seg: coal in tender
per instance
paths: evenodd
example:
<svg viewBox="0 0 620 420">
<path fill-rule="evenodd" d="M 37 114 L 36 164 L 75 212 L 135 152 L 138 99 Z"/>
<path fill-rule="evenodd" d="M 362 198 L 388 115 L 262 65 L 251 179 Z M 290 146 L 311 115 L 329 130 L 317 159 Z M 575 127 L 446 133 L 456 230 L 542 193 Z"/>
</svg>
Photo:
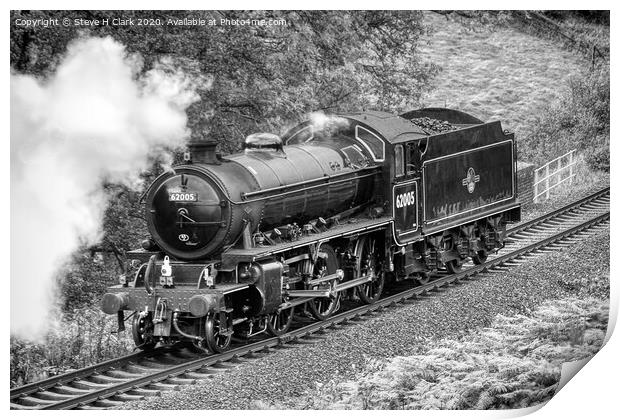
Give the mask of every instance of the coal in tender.
<svg viewBox="0 0 620 420">
<path fill-rule="evenodd" d="M 457 130 L 458 127 L 446 121 L 443 121 L 427 117 L 421 117 L 419 118 L 414 118 L 410 119 L 411 122 L 423 130 L 426 134 L 431 135 L 452 131 Z"/>
</svg>

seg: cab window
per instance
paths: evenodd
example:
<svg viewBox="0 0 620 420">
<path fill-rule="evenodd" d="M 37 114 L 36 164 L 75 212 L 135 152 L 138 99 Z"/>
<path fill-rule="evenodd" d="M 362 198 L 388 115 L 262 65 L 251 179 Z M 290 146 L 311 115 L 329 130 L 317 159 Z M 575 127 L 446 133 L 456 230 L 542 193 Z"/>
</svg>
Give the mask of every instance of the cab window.
<svg viewBox="0 0 620 420">
<path fill-rule="evenodd" d="M 419 149 L 418 149 L 417 145 L 413 144 L 407 144 L 407 173 L 408 175 L 418 171 L 420 167 L 421 162 Z"/>
<path fill-rule="evenodd" d="M 404 168 L 404 157 L 403 146 L 401 145 L 396 145 L 394 151 L 394 158 L 395 176 L 398 177 L 403 176 L 405 171 Z"/>
<path fill-rule="evenodd" d="M 291 145 L 294 144 L 302 144 L 310 141 L 314 138 L 314 134 L 311 126 L 306 126 L 295 133 L 288 139 L 287 144 Z"/>
<path fill-rule="evenodd" d="M 384 161 L 385 151 L 385 145 L 382 139 L 375 134 L 361 126 L 356 126 L 355 132 L 355 136 L 357 140 L 361 142 L 369 151 L 372 155 L 375 161 Z"/>
</svg>

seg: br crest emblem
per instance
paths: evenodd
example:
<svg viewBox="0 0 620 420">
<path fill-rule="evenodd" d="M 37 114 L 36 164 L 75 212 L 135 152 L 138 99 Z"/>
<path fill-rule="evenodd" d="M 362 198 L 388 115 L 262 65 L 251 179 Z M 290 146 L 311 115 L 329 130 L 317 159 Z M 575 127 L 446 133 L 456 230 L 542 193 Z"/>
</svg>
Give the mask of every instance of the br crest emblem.
<svg viewBox="0 0 620 420">
<path fill-rule="evenodd" d="M 466 186 L 468 191 L 470 194 L 474 192 L 475 188 L 475 184 L 480 181 L 480 175 L 476 175 L 474 169 L 470 167 L 467 172 L 467 176 L 462 181 L 462 185 Z"/>
</svg>

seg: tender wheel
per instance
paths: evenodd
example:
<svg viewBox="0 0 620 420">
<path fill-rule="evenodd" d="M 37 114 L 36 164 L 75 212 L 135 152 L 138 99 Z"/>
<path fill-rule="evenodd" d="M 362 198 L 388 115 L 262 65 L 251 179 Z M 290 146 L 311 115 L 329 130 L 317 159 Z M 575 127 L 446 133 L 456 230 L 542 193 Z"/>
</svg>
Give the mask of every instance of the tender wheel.
<svg viewBox="0 0 620 420">
<path fill-rule="evenodd" d="M 360 277 L 369 275 L 372 276 L 372 280 L 357 287 L 358 293 L 360 298 L 364 303 L 369 304 L 375 302 L 380 296 L 384 287 L 385 277 L 383 272 L 377 264 L 376 248 L 375 247 L 376 243 L 375 239 L 368 236 L 363 236 L 357 243 L 355 252 L 357 264 L 356 271 Z"/>
<path fill-rule="evenodd" d="M 208 314 L 205 324 L 205 341 L 209 349 L 214 353 L 221 353 L 227 350 L 230 345 L 232 337 L 232 332 L 225 333 L 221 333 L 222 329 L 220 323 L 220 314 Z"/>
<path fill-rule="evenodd" d="M 282 310 L 278 314 L 277 312 L 270 315 L 268 320 L 267 329 L 270 334 L 274 336 L 279 336 L 287 332 L 292 324 L 294 313 L 294 307 Z"/>
<path fill-rule="evenodd" d="M 136 347 L 142 350 L 152 350 L 156 344 L 153 334 L 154 326 L 152 322 L 151 315 L 147 313 L 138 312 L 134 317 L 132 324 L 132 335 Z"/>
<path fill-rule="evenodd" d="M 335 295 L 325 298 L 317 298 L 308 302 L 308 308 L 312 316 L 318 320 L 323 320 L 327 318 L 339 308 L 339 293 L 335 293 Z M 321 245 L 320 252 L 327 255 L 327 259 L 319 258 L 314 267 L 314 274 L 317 278 L 336 273 L 338 266 L 336 254 L 332 247 L 328 245 Z M 338 281 L 334 281 L 332 285 L 337 285 Z M 314 289 L 318 289 L 320 287 L 315 285 Z"/>
<path fill-rule="evenodd" d="M 472 260 L 474 264 L 478 265 L 482 264 L 487 260 L 488 254 L 485 250 L 481 250 L 476 253 L 478 254 L 474 256 L 473 255 Z"/>
<path fill-rule="evenodd" d="M 448 273 L 453 274 L 461 272 L 463 262 L 461 261 L 463 260 L 458 260 L 454 259 L 456 260 L 452 260 L 445 262 L 445 266 Z"/>
</svg>

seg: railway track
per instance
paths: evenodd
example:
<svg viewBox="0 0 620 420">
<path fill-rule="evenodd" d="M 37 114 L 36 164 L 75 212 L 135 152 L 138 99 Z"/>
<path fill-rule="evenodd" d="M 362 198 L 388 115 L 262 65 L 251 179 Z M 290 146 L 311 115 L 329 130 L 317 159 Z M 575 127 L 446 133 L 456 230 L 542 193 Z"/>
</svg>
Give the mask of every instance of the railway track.
<svg viewBox="0 0 620 420">
<path fill-rule="evenodd" d="M 207 355 L 197 352 L 190 347 L 180 345 L 158 348 L 147 352 L 135 353 L 85 368 L 12 389 L 10 399 L 11 409 L 67 409 L 76 408 L 89 409 L 114 408 L 126 402 L 158 395 L 163 391 L 171 390 L 206 379 L 223 370 L 228 370 L 245 361 L 267 354 L 270 350 L 289 342 L 301 342 L 334 326 L 346 323 L 359 321 L 392 305 L 438 290 L 448 285 L 462 282 L 487 272 L 506 271 L 512 266 L 521 264 L 529 257 L 541 252 L 550 252 L 578 241 L 598 230 L 608 229 L 610 192 L 607 188 L 590 196 L 543 216 L 516 226 L 509 230 L 510 243 L 493 258 L 480 265 L 465 265 L 460 273 L 448 275 L 444 273 L 431 279 L 427 284 L 402 291 L 386 297 L 372 304 L 358 307 L 336 314 L 327 320 L 303 325 L 279 337 L 268 338 L 240 346 L 221 354 Z"/>
</svg>

